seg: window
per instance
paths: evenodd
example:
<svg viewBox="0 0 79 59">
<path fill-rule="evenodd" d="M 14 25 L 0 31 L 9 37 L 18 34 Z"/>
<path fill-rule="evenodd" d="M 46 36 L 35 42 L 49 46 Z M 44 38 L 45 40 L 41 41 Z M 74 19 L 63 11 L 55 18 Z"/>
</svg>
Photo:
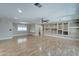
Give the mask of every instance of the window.
<svg viewBox="0 0 79 59">
<path fill-rule="evenodd" d="M 25 25 L 18 25 L 18 29 L 16 30 L 21 31 L 27 31 L 27 26 Z"/>
</svg>

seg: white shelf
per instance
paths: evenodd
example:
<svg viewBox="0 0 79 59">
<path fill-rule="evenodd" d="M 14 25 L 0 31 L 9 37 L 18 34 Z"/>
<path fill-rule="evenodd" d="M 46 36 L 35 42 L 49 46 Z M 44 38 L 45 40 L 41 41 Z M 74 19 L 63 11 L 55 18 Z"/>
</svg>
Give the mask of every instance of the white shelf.
<svg viewBox="0 0 79 59">
<path fill-rule="evenodd" d="M 58 23 L 49 24 L 45 24 L 44 30 L 45 29 L 44 31 L 47 32 L 54 34 L 63 35 L 68 35 L 68 22 L 58 22 L 60 23 L 56 22 Z M 46 29 L 47 29 L 47 30 L 46 31 Z"/>
<path fill-rule="evenodd" d="M 63 36 L 69 36 L 74 35 L 72 36 L 77 35 L 79 34 L 79 22 L 67 21 L 60 21 L 62 22 L 58 21 L 58 22 L 53 23 L 55 22 L 51 23 L 44 24 L 44 32 L 46 33 L 47 32 L 48 33 L 55 34 Z M 74 20 L 75 20 L 75 19 L 74 18 Z M 46 29 L 47 29 L 47 30 L 46 31 Z M 75 29 L 76 29 L 76 30 L 75 31 Z"/>
<path fill-rule="evenodd" d="M 68 27 L 71 28 L 79 28 L 79 27 Z"/>
<path fill-rule="evenodd" d="M 69 31 L 67 30 L 62 30 L 65 31 Z"/>
<path fill-rule="evenodd" d="M 61 30 L 63 29 L 59 29 L 57 30 Z"/>
</svg>

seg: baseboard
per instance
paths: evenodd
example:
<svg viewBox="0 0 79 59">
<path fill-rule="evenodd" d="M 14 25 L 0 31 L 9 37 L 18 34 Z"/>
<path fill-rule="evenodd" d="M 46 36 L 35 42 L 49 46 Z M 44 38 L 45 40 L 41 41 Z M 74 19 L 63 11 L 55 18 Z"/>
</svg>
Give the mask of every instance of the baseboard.
<svg viewBox="0 0 79 59">
<path fill-rule="evenodd" d="M 79 40 L 79 39 L 77 39 L 69 37 L 65 37 L 61 35 L 62 36 L 58 35 L 44 35 L 47 36 L 53 37 L 60 38 L 71 40 Z"/>
<path fill-rule="evenodd" d="M 3 37 L 5 38 L 0 38 L 0 40 L 12 39 L 14 37 Z"/>
<path fill-rule="evenodd" d="M 18 36 L 29 35 L 27 34 L 17 34 L 15 35 L 12 36 Z"/>
</svg>

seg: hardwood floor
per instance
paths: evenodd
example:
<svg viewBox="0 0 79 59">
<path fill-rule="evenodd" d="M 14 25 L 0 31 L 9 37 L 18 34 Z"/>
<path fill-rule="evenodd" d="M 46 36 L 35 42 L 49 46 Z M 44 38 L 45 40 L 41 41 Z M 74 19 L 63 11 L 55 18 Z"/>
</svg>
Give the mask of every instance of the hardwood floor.
<svg viewBox="0 0 79 59">
<path fill-rule="evenodd" d="M 72 56 L 77 55 L 75 56 L 79 55 L 79 41 L 75 40 L 70 40 L 66 39 L 68 40 L 64 39 L 58 38 L 46 36 L 41 37 L 37 36 L 21 36 L 19 37 L 14 37 L 13 39 L 3 40 L 0 41 L 0 55 L 5 56 Z"/>
</svg>

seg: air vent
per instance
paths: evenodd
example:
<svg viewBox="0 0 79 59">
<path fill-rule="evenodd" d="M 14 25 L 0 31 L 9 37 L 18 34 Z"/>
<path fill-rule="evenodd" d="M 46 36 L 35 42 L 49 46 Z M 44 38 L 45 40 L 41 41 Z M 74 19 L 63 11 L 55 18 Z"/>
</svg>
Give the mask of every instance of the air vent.
<svg viewBox="0 0 79 59">
<path fill-rule="evenodd" d="M 35 3 L 34 5 L 40 8 L 41 7 L 43 6 L 39 3 Z"/>
</svg>

